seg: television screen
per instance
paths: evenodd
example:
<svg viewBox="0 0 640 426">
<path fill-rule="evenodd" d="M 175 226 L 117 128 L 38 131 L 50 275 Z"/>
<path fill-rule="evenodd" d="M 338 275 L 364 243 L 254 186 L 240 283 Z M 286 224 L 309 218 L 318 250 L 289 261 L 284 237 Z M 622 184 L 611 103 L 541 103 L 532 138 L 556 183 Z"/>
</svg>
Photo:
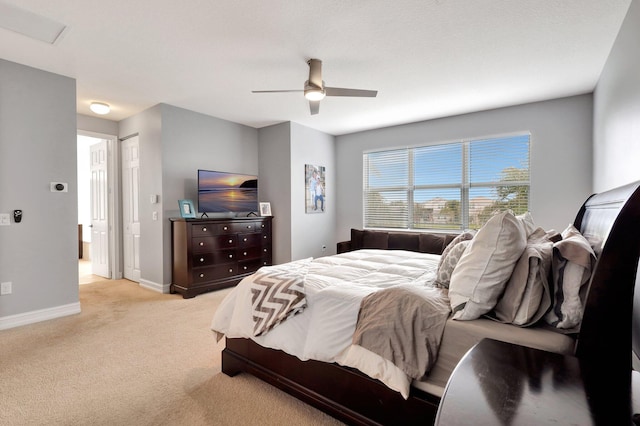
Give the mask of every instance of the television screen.
<svg viewBox="0 0 640 426">
<path fill-rule="evenodd" d="M 258 212 L 258 187 L 257 176 L 223 172 L 206 170 L 198 170 L 198 212 L 202 213 L 229 212 Z"/>
</svg>

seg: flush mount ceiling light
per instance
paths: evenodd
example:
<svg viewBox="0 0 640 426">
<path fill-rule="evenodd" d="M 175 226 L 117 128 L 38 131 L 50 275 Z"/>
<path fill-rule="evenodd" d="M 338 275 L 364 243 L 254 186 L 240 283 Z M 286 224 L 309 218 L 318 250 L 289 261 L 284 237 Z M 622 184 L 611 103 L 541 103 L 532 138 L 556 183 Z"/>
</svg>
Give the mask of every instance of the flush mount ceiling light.
<svg viewBox="0 0 640 426">
<path fill-rule="evenodd" d="M 90 108 L 94 113 L 102 115 L 108 114 L 110 111 L 110 107 L 108 104 L 100 102 L 92 102 L 90 106 Z"/>
</svg>

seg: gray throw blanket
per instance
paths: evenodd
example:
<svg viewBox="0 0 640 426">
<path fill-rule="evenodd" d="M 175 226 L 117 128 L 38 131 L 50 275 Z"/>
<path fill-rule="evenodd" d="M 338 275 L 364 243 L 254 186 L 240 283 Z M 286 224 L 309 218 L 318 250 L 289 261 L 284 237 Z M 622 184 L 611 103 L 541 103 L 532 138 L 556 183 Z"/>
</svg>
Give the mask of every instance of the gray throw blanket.
<svg viewBox="0 0 640 426">
<path fill-rule="evenodd" d="M 433 287 L 393 287 L 372 293 L 362 300 L 352 344 L 361 346 L 391 362 L 412 378 L 420 379 L 430 370 L 436 360 L 446 321 L 450 314 L 450 306 L 446 290 Z"/>
</svg>

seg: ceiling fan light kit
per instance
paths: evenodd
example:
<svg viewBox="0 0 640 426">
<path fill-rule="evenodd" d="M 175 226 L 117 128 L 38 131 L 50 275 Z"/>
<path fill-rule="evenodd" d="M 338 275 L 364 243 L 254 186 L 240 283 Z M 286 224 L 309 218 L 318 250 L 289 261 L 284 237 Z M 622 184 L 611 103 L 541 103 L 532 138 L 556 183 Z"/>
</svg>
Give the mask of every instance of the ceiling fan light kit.
<svg viewBox="0 0 640 426">
<path fill-rule="evenodd" d="M 377 97 L 377 91 L 369 90 L 329 87 L 325 86 L 322 77 L 322 61 L 318 59 L 310 59 L 307 63 L 309 66 L 309 79 L 305 82 L 303 90 L 276 90 L 252 91 L 252 93 L 270 93 L 293 92 L 303 92 L 306 99 L 309 100 L 310 110 L 312 115 L 318 114 L 319 110 L 319 101 L 328 96 L 357 97 Z"/>
</svg>

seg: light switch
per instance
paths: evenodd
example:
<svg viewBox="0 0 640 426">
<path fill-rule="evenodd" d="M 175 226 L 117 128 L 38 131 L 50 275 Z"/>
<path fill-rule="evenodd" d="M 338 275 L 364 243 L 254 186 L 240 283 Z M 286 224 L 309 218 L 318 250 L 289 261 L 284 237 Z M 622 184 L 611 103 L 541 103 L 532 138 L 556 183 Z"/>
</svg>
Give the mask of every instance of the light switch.
<svg viewBox="0 0 640 426">
<path fill-rule="evenodd" d="M 9 226 L 10 224 L 10 214 L 6 214 L 2 213 L 4 214 L 0 214 L 0 226 Z"/>
</svg>

